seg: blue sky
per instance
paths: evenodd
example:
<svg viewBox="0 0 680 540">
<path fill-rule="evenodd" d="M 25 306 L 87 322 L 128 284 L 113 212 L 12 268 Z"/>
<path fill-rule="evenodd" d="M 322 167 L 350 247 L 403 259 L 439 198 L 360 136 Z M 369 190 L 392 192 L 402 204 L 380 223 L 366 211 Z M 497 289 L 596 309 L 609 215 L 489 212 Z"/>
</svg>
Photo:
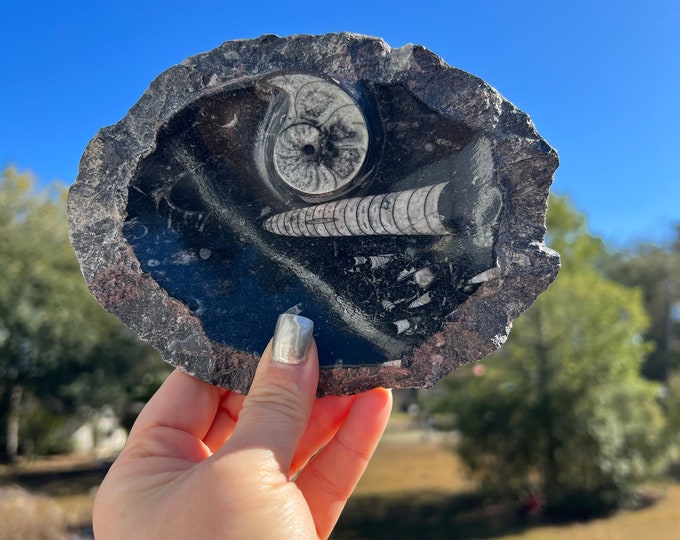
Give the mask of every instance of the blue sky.
<svg viewBox="0 0 680 540">
<path fill-rule="evenodd" d="M 480 76 L 531 117 L 540 133 L 560 153 L 561 165 L 555 176 L 554 192 L 570 195 L 577 208 L 587 214 L 591 231 L 618 246 L 645 240 L 661 242 L 670 236 L 672 223 L 680 223 L 680 106 L 680 3 L 676 0 L 626 0 L 516 1 L 394 1 L 346 0 L 338 2 L 151 0 L 29 2 L 22 0 L 0 0 L 0 119 L 0 167 L 11 165 L 34 172 L 43 184 L 56 179 L 70 185 L 77 173 L 78 161 L 87 143 L 100 127 L 119 121 L 159 73 L 188 56 L 217 47 L 223 41 L 272 33 L 281 35 L 349 31 L 382 37 L 395 48 L 407 43 L 424 44 L 451 65 Z"/>
</svg>

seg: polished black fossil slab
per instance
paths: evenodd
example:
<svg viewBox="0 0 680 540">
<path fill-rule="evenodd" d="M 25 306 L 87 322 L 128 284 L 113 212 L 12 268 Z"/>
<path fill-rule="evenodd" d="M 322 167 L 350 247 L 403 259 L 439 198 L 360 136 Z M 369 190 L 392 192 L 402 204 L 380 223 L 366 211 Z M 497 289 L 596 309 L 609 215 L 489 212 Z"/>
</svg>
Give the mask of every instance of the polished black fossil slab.
<svg viewBox="0 0 680 540">
<path fill-rule="evenodd" d="M 447 66 L 423 47 L 392 49 L 378 39 L 348 34 L 318 36 L 267 37 L 226 43 L 214 51 L 192 58 L 162 74 L 120 124 L 102 130 L 88 146 L 69 199 L 70 231 L 88 284 L 99 301 L 159 349 L 166 360 L 210 382 L 246 392 L 257 360 L 282 312 L 299 313 L 314 320 L 321 365 L 320 394 L 354 392 L 377 386 L 427 386 L 458 366 L 486 355 L 504 341 L 511 321 L 547 286 L 557 272 L 559 258 L 543 246 L 545 203 L 557 159 L 553 150 L 537 135 L 529 119 L 478 78 Z"/>
</svg>

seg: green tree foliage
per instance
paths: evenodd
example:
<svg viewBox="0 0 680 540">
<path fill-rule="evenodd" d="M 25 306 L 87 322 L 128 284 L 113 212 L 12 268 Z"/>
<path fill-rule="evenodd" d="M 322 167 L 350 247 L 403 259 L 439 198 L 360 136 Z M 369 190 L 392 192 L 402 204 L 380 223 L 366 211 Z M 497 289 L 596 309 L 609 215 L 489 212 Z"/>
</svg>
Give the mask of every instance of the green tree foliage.
<svg viewBox="0 0 680 540">
<path fill-rule="evenodd" d="M 0 331 L 0 419 L 6 430 L 7 451 L 11 459 L 19 447 L 19 414 L 23 404 L 37 400 L 54 415 L 74 414 L 107 403 L 123 411 L 131 399 L 142 398 L 157 382 L 160 363 L 152 350 L 139 342 L 115 319 L 103 311 L 91 296 L 85 285 L 76 260 L 68 242 L 65 212 L 65 189 L 57 187 L 37 194 L 32 176 L 8 168 L 0 179 Z"/>
<path fill-rule="evenodd" d="M 540 489 L 550 508 L 586 514 L 617 506 L 633 494 L 637 484 L 660 472 L 666 463 L 668 442 L 664 416 L 658 404 L 659 387 L 639 376 L 640 366 L 649 347 L 643 338 L 648 323 L 640 292 L 604 278 L 596 269 L 595 263 L 602 251 L 602 243 L 587 233 L 584 218 L 563 198 L 552 198 L 548 218 L 549 242 L 562 253 L 563 267 L 556 281 L 516 323 L 507 344 L 482 366 L 460 372 L 443 381 L 445 392 L 434 409 L 455 413 L 461 437 L 458 451 L 471 471 L 490 492 L 518 498 Z"/>
<path fill-rule="evenodd" d="M 613 254 L 607 258 L 604 270 L 611 278 L 628 286 L 640 288 L 643 292 L 644 302 L 652 322 L 645 336 L 656 345 L 643 364 L 643 374 L 652 380 L 667 381 L 674 370 L 680 369 L 680 224 L 675 228 L 675 240 L 664 246 L 649 244 L 642 244 L 631 250 Z"/>
</svg>

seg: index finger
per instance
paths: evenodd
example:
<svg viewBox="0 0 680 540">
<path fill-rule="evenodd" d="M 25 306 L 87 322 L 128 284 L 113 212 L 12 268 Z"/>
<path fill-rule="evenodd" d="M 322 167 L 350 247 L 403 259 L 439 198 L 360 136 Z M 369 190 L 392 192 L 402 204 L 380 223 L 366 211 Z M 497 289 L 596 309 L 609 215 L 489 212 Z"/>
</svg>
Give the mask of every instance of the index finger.
<svg viewBox="0 0 680 540">
<path fill-rule="evenodd" d="M 127 448 L 142 444 L 152 452 L 156 451 L 163 454 L 181 453 L 182 448 L 186 448 L 191 440 L 203 441 L 213 425 L 220 403 L 228 392 L 197 379 L 180 370 L 175 370 L 161 386 L 140 413 L 129 435 Z M 162 441 L 157 447 L 153 443 Z"/>
</svg>

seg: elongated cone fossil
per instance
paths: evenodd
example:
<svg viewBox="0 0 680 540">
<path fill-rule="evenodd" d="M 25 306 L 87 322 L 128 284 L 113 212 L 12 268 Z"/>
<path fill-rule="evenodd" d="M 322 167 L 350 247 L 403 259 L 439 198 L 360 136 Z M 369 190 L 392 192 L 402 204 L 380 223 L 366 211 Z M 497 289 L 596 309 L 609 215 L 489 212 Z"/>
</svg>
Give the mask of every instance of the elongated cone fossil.
<svg viewBox="0 0 680 540">
<path fill-rule="evenodd" d="M 297 209 L 277 214 L 268 218 L 263 224 L 264 229 L 277 235 L 304 237 L 322 237 L 384 235 L 443 235 L 452 234 L 444 224 L 448 212 L 443 208 L 451 195 L 448 182 L 423 187 L 402 191 L 363 197 L 345 199 Z"/>
</svg>

